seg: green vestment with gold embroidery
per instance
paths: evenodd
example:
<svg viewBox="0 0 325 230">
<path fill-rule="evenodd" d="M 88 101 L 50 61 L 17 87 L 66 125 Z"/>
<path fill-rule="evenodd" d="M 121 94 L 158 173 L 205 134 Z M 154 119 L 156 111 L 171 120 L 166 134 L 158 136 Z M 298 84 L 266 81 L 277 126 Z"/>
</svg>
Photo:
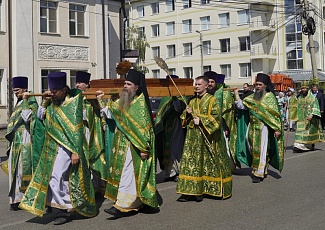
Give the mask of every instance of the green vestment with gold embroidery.
<svg viewBox="0 0 325 230">
<path fill-rule="evenodd" d="M 42 133 L 44 132 L 43 126 L 36 116 L 38 105 L 35 97 L 31 97 L 27 100 L 24 100 L 19 104 L 14 107 L 14 110 L 9 119 L 7 130 L 5 137 L 8 141 L 7 148 L 7 155 L 12 154 L 11 158 L 12 160 L 11 165 L 11 169 L 8 169 L 8 161 L 4 162 L 1 166 L 8 175 L 8 170 L 11 170 L 11 175 L 15 175 L 19 158 L 21 157 L 22 166 L 21 185 L 20 191 L 24 192 L 32 179 L 32 175 L 37 165 L 39 159 L 39 155 L 40 151 L 38 149 L 39 144 L 43 137 Z M 29 122 L 26 124 L 21 115 L 22 110 L 31 110 L 31 114 Z M 29 132 L 31 140 L 29 143 L 23 143 L 24 133 L 25 129 Z M 16 178 L 17 177 L 13 176 L 10 182 L 11 185 L 16 183 Z M 10 186 L 11 190 L 9 191 L 9 195 L 16 191 L 12 190 L 13 186 Z"/>
<path fill-rule="evenodd" d="M 46 206 L 48 189 L 53 167 L 57 154 L 60 145 L 72 153 L 80 157 L 78 164 L 71 166 L 69 177 L 69 187 L 71 204 L 76 212 L 84 216 L 89 217 L 95 216 L 97 212 L 93 187 L 91 181 L 90 172 L 88 168 L 88 161 L 85 156 L 83 150 L 83 143 L 84 139 L 83 130 L 83 119 L 82 98 L 81 91 L 73 89 L 66 97 L 64 102 L 59 107 L 52 103 L 47 107 L 44 118 L 45 134 L 45 139 L 42 150 L 41 157 L 31 182 L 27 189 L 19 207 L 39 216 L 43 216 Z"/>
<path fill-rule="evenodd" d="M 115 102 L 111 101 L 108 103 L 108 107 L 115 122 L 116 126 L 112 142 L 112 149 L 108 154 L 109 158 L 108 163 L 108 173 L 105 197 L 115 201 L 117 197 L 119 185 L 126 155 L 128 147 L 131 151 L 136 183 L 136 187 L 137 195 L 144 204 L 156 208 L 158 205 L 156 194 L 156 186 L 155 163 L 156 159 L 154 141 L 155 143 L 155 136 L 150 115 L 148 109 L 144 95 L 142 94 L 139 96 L 134 98 L 127 111 L 121 111 L 119 108 L 118 100 Z M 149 157 L 145 160 L 142 160 L 140 156 L 140 152 L 147 153 Z M 106 130 L 107 133 L 110 130 Z"/>
<path fill-rule="evenodd" d="M 176 189 L 177 193 L 189 195 L 197 195 L 208 194 L 214 196 L 225 198 L 230 197 L 232 193 L 232 175 L 230 165 L 230 160 L 226 148 L 225 140 L 222 135 L 221 122 L 221 111 L 217 98 L 207 93 L 201 98 L 195 98 L 190 101 L 188 105 L 192 108 L 193 116 L 199 117 L 200 121 L 200 126 L 194 125 L 192 118 L 187 117 L 186 109 L 182 114 L 183 126 L 187 126 L 187 131 L 181 163 L 181 167 Z"/>
<path fill-rule="evenodd" d="M 230 90 L 224 90 L 224 88 L 229 88 L 229 86 L 225 85 L 227 86 L 222 87 L 215 92 L 214 96 L 217 98 L 222 109 L 222 117 L 227 126 L 229 130 L 229 135 L 228 144 L 232 157 L 238 167 L 240 164 L 236 158 L 236 153 L 237 131 L 237 124 L 235 118 L 234 100 L 232 94 Z M 222 125 L 221 128 L 223 128 Z"/>
<path fill-rule="evenodd" d="M 239 113 L 238 122 L 238 127 L 237 158 L 240 162 L 245 164 L 257 170 L 260 161 L 262 129 L 265 124 L 268 128 L 268 137 L 267 160 L 268 163 L 281 172 L 283 168 L 284 156 L 284 147 L 283 136 L 284 138 L 283 125 L 281 119 L 281 115 L 275 95 L 273 93 L 267 92 L 263 98 L 259 101 L 254 100 L 252 94 L 244 98 L 243 103 L 249 110 L 249 114 Z M 280 139 L 276 139 L 274 135 L 275 130 L 281 133 Z M 247 135 L 251 148 L 249 149 L 245 141 Z"/>
<path fill-rule="evenodd" d="M 86 113 L 86 121 L 84 121 L 84 133 L 88 127 L 89 132 L 89 140 L 83 141 L 83 148 L 85 155 L 89 162 L 89 167 L 94 174 L 99 178 L 106 181 L 107 175 L 107 171 L 106 162 L 107 160 L 105 156 L 104 135 L 102 130 L 102 126 L 101 119 L 99 113 L 99 109 L 95 111 L 95 109 L 90 101 L 85 98 L 83 100 L 83 108 Z M 84 135 L 86 140 L 88 138 Z"/>
<path fill-rule="evenodd" d="M 159 161 L 162 171 L 168 164 L 170 160 L 171 151 L 172 151 L 171 147 L 173 135 L 175 128 L 176 119 L 180 119 L 179 116 L 180 113 L 177 112 L 174 107 L 173 100 L 179 100 L 181 104 L 183 112 L 185 105 L 181 98 L 162 97 L 160 102 L 156 116 L 155 123 L 156 141 L 157 139 L 156 147 L 157 153 L 157 157 Z M 181 132 L 185 132 L 182 129 Z M 182 143 L 178 143 L 181 145 Z M 181 159 L 176 159 L 179 160 Z"/>
<path fill-rule="evenodd" d="M 317 142 L 324 142 L 324 136 L 321 124 L 321 115 L 318 101 L 316 97 L 309 91 L 306 97 L 300 95 L 297 100 L 297 105 L 298 111 L 296 114 L 296 123 L 295 142 L 305 144 L 313 144 Z M 308 116 L 313 116 L 309 122 L 307 119 Z"/>
</svg>

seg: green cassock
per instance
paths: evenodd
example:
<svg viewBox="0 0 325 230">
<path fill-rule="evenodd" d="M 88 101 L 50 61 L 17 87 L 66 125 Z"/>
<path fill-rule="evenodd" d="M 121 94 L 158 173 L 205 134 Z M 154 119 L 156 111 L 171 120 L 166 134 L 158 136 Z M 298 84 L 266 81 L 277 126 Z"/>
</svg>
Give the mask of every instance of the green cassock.
<svg viewBox="0 0 325 230">
<path fill-rule="evenodd" d="M 213 96 L 207 93 L 201 98 L 194 98 L 190 100 L 189 105 L 192 109 L 193 115 L 199 117 L 201 130 L 198 125 L 194 125 L 193 120 L 186 117 L 186 109 L 181 116 L 183 122 L 183 126 L 187 126 L 187 131 L 182 158 L 181 163 L 181 167 L 176 189 L 177 193 L 189 195 L 199 195 L 206 194 L 214 196 L 226 198 L 231 196 L 232 192 L 232 175 L 230 167 L 230 160 L 227 153 L 225 141 L 222 137 L 221 122 L 221 110 L 217 99 Z"/>
<path fill-rule="evenodd" d="M 109 143 L 112 147 L 111 149 L 107 149 L 109 158 L 108 163 L 108 173 L 105 197 L 115 201 L 117 197 L 118 189 L 128 147 L 130 147 L 133 162 L 137 194 L 142 202 L 147 205 L 156 208 L 158 205 L 156 194 L 156 186 L 155 163 L 156 159 L 155 154 L 155 146 L 154 148 L 155 137 L 151 119 L 144 95 L 142 93 L 139 97 L 135 97 L 127 111 L 120 111 L 118 101 L 114 102 L 109 102 L 108 107 L 115 122 L 115 125 L 110 124 L 110 129 L 106 130 L 106 132 L 114 132 L 113 139 Z M 140 156 L 140 152 L 149 154 L 148 159 L 142 160 Z"/>
<path fill-rule="evenodd" d="M 105 154 L 104 135 L 102 129 L 102 124 L 99 112 L 99 105 L 97 110 L 93 105 L 97 105 L 97 101 L 90 101 L 83 97 L 83 108 L 86 112 L 86 120 L 87 118 L 86 125 L 89 130 L 89 144 L 87 140 L 83 140 L 83 148 L 86 158 L 88 159 L 89 167 L 94 174 L 99 178 L 106 181 L 107 175 L 107 169 L 106 162 L 107 160 Z M 86 127 L 83 128 L 86 129 Z"/>
<path fill-rule="evenodd" d="M 297 102 L 297 107 L 298 109 L 296 115 L 296 119 L 295 117 L 296 123 L 295 142 L 305 144 L 313 144 L 317 142 L 324 142 L 324 136 L 321 124 L 321 115 L 318 101 L 316 97 L 309 91 L 308 92 L 307 96 L 303 97 L 302 95 L 298 97 Z M 307 117 L 313 115 L 313 118 L 308 122 Z"/>
<path fill-rule="evenodd" d="M 62 105 L 56 106 L 52 103 L 47 107 L 44 119 L 45 133 L 45 138 L 39 162 L 31 182 L 27 189 L 19 207 L 39 216 L 43 215 L 45 210 L 49 183 L 57 153 L 60 145 L 72 153 L 78 155 L 80 159 L 78 164 L 72 165 L 69 177 L 69 183 L 71 203 L 75 211 L 84 216 L 89 217 L 95 216 L 97 212 L 94 193 L 88 168 L 88 162 L 82 149 L 84 137 L 83 132 L 83 119 L 82 98 L 81 91 L 73 89 L 66 97 Z"/>
<path fill-rule="evenodd" d="M 267 162 L 281 172 L 283 168 L 284 156 L 284 144 L 283 140 L 284 134 L 280 111 L 278 105 L 276 97 L 273 93 L 267 92 L 265 96 L 259 101 L 254 100 L 252 94 L 244 98 L 243 103 L 250 111 L 238 110 L 238 126 L 237 151 L 236 150 L 237 159 L 242 163 L 255 169 L 257 169 L 260 161 L 262 128 L 264 123 L 268 128 L 268 139 Z M 274 131 L 280 131 L 281 135 L 279 139 L 274 138 Z M 250 150 L 246 144 L 246 133 L 251 146 Z"/>
<path fill-rule="evenodd" d="M 215 92 L 214 96 L 217 98 L 222 109 L 222 117 L 224 120 L 229 130 L 229 141 L 228 145 L 233 159 L 235 164 L 239 167 L 240 165 L 236 157 L 236 153 L 237 131 L 237 124 L 235 118 L 235 113 L 234 100 L 232 94 L 230 90 L 224 90 L 224 88 L 229 88 L 229 86 L 224 86 L 226 87 L 222 87 Z M 222 125 L 221 128 L 223 128 Z"/>
<path fill-rule="evenodd" d="M 181 104 L 181 112 L 185 108 L 185 104 L 182 98 L 173 99 L 173 97 L 162 97 L 159 105 L 155 121 L 156 144 L 157 156 L 160 166 L 163 171 L 170 161 L 171 147 L 173 135 L 175 128 L 176 119 L 180 119 L 179 114 L 175 109 L 173 104 L 173 100 L 179 100 Z M 182 132 L 186 132 L 183 130 L 179 131 Z M 181 145 L 184 143 L 178 143 Z M 179 134 L 184 136 L 184 134 Z M 179 160 L 181 159 L 176 159 Z"/>
<path fill-rule="evenodd" d="M 31 97 L 27 100 L 23 100 L 19 105 L 15 106 L 14 110 L 9 119 L 7 130 L 5 137 L 8 141 L 7 150 L 8 157 L 11 151 L 12 156 L 11 169 L 8 169 L 8 163 L 7 161 L 1 165 L 4 171 L 8 174 L 8 170 L 11 170 L 12 175 L 15 175 L 17 164 L 20 155 L 22 159 L 22 176 L 21 191 L 25 191 L 30 182 L 32 178 L 32 175 L 38 163 L 40 151 L 39 144 L 42 143 L 44 135 L 44 128 L 42 124 L 36 116 L 38 105 L 35 97 Z M 22 110 L 29 110 L 29 108 L 32 112 L 30 121 L 27 125 L 21 116 Z M 24 144 L 23 141 L 23 134 L 26 129 L 28 130 L 31 136 L 31 142 Z M 11 182 L 11 184 L 15 183 L 16 177 L 13 177 Z M 9 195 L 14 191 L 9 191 Z"/>
</svg>

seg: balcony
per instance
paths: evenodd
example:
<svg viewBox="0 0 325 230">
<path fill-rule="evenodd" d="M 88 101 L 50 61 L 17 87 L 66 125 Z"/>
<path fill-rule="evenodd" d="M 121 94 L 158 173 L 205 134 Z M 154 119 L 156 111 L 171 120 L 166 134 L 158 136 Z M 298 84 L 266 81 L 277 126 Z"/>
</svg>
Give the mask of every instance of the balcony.
<svg viewBox="0 0 325 230">
<path fill-rule="evenodd" d="M 277 51 L 275 46 L 257 45 L 252 45 L 251 50 L 251 58 L 254 59 L 277 59 Z"/>
<path fill-rule="evenodd" d="M 250 4 L 257 4 L 270 5 L 274 5 L 276 4 L 276 0 L 250 0 Z"/>
<path fill-rule="evenodd" d="M 250 23 L 250 31 L 259 31 L 261 30 L 274 31 L 276 30 L 275 26 L 276 24 L 276 20 L 270 20 L 252 19 Z"/>
</svg>

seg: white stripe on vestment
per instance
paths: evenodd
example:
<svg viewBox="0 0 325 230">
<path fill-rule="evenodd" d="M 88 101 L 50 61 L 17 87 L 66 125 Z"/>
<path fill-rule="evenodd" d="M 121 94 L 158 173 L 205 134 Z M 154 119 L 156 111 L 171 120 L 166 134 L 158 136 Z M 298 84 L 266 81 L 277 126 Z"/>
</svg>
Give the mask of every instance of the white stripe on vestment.
<svg viewBox="0 0 325 230">
<path fill-rule="evenodd" d="M 119 185 L 117 198 L 116 202 L 114 206 L 118 209 L 119 209 L 120 207 L 121 211 L 127 211 L 124 209 L 133 210 L 138 210 L 142 205 L 142 203 L 138 196 L 136 189 L 136 182 L 135 178 L 133 162 L 132 157 L 130 146 L 129 146 L 127 150 L 126 156 L 120 181 Z"/>
<path fill-rule="evenodd" d="M 72 207 L 70 198 L 69 185 L 69 177 L 71 161 L 71 152 L 70 152 L 61 146 L 59 146 L 58 152 L 55 160 L 53 169 L 49 184 L 49 188 L 47 198 L 47 205 L 57 208 L 64 209 L 71 209 Z"/>
</svg>

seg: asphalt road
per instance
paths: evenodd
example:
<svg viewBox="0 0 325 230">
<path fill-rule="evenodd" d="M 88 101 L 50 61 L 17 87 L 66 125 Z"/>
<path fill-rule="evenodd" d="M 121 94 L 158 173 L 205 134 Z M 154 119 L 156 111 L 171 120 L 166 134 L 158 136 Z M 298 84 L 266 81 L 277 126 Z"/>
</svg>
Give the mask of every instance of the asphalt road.
<svg viewBox="0 0 325 230">
<path fill-rule="evenodd" d="M 249 168 L 237 169 L 233 178 L 233 194 L 231 198 L 224 200 L 210 199 L 206 198 L 200 203 L 193 202 L 181 203 L 175 200 L 180 196 L 175 192 L 176 182 L 157 183 L 157 187 L 163 199 L 163 203 L 160 208 L 160 212 L 155 214 L 146 214 L 142 213 L 126 218 L 115 220 L 110 220 L 108 215 L 103 210 L 110 207 L 112 203 L 106 200 L 102 203 L 98 216 L 88 219 L 77 219 L 61 226 L 55 226 L 51 223 L 52 217 L 47 214 L 42 218 L 36 217 L 24 211 L 10 212 L 7 195 L 8 189 L 8 179 L 1 169 L 0 174 L 0 229 L 70 229 L 117 229 L 121 230 L 128 229 L 174 229 L 219 229 L 223 230 L 234 229 L 288 229 L 306 230 L 325 229 L 325 164 L 325 143 L 317 143 L 315 151 L 303 153 L 293 153 L 292 148 L 294 134 L 289 132 L 288 147 L 285 156 L 284 170 L 280 173 L 272 168 L 269 169 L 269 176 L 262 182 L 258 184 L 251 183 L 250 172 Z M 5 156 L 5 143 L 3 137 L 3 131 L 0 130 L 0 156 Z M 161 181 L 162 171 L 158 175 L 158 181 Z"/>
</svg>

